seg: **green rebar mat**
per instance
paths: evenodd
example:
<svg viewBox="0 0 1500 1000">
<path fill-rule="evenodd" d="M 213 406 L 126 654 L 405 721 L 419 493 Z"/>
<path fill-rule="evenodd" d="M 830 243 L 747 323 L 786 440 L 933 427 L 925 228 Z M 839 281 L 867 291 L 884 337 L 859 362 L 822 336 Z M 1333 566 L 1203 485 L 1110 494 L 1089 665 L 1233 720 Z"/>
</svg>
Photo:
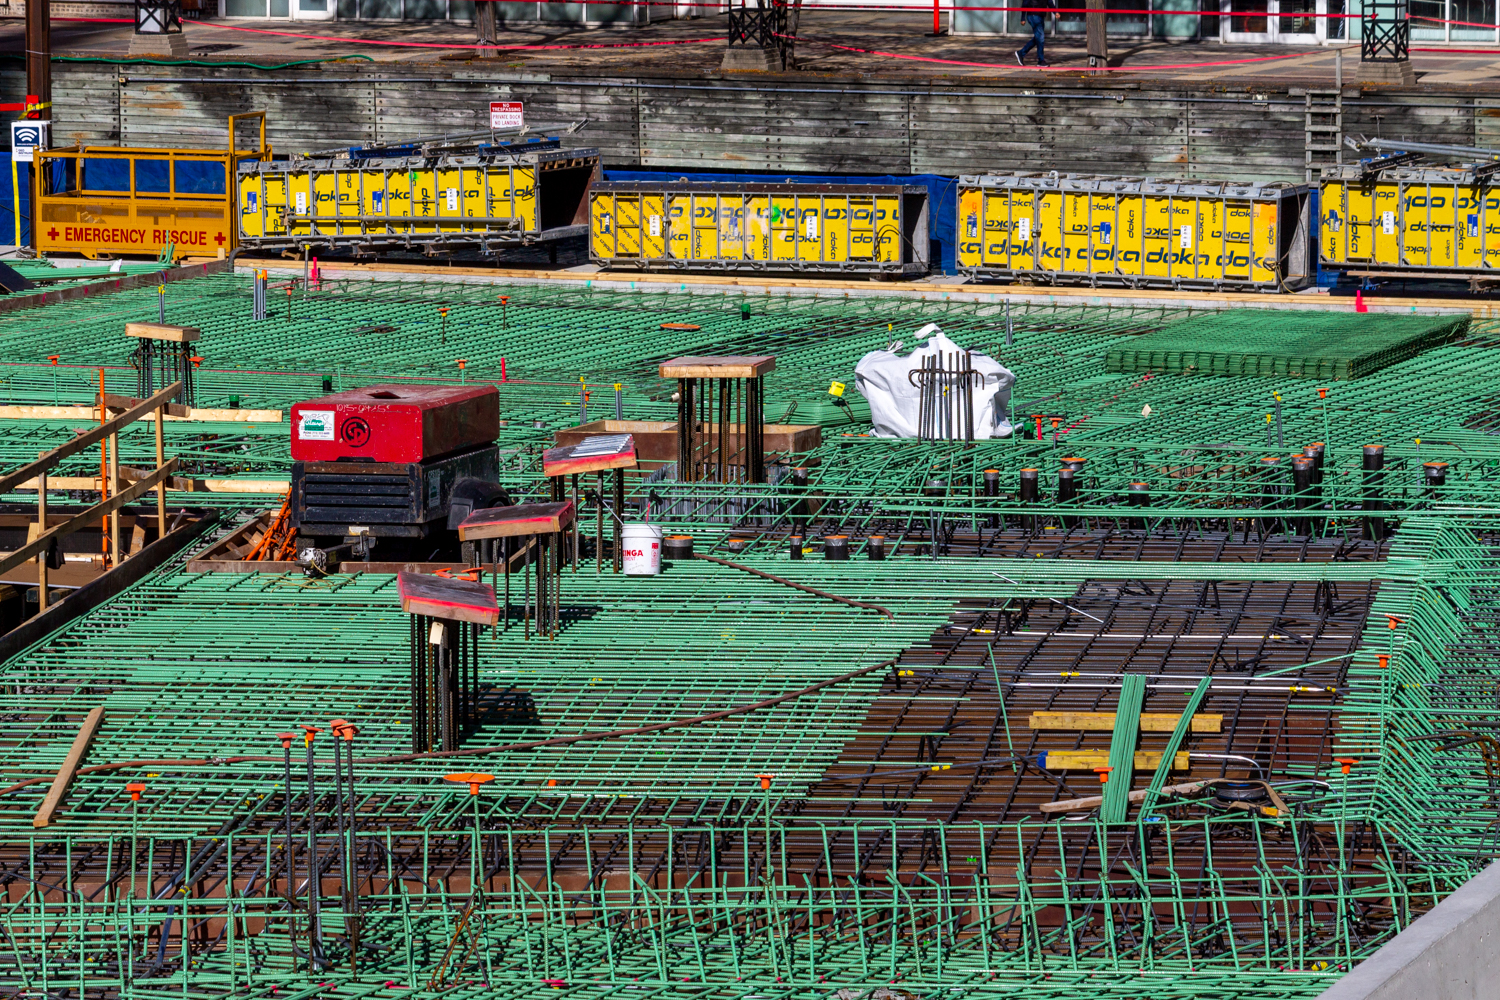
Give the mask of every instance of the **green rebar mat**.
<svg viewBox="0 0 1500 1000">
<path fill-rule="evenodd" d="M 1470 321 L 1467 315 L 1405 315 L 1300 312 L 1287 310 L 1236 310 L 1198 316 L 1175 323 L 1111 348 L 1106 355 L 1106 370 L 1111 373 L 1150 372 L 1239 376 L 1248 375 L 1345 380 L 1358 378 L 1415 356 L 1465 333 Z"/>
</svg>

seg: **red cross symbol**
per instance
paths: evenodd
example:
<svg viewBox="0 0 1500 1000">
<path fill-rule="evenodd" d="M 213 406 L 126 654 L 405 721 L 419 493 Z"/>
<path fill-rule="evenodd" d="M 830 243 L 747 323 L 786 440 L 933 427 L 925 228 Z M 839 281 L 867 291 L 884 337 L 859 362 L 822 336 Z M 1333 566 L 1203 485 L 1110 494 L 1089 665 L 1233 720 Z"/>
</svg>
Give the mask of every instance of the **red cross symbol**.
<svg viewBox="0 0 1500 1000">
<path fill-rule="evenodd" d="M 224 235 L 221 233 L 215 234 L 215 242 L 221 245 L 224 243 L 225 239 Z"/>
<path fill-rule="evenodd" d="M 58 235 L 58 231 L 53 227 L 48 231 L 48 235 L 50 239 L 57 239 Z"/>
</svg>

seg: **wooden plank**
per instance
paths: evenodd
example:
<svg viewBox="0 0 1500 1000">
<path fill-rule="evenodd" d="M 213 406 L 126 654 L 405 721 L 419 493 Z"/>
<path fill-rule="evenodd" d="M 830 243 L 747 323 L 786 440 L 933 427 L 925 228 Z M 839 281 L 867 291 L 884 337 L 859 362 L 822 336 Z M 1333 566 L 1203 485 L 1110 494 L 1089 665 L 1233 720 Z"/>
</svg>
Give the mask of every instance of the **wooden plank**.
<svg viewBox="0 0 1500 1000">
<path fill-rule="evenodd" d="M 109 393 L 105 393 L 105 404 L 107 409 L 123 411 L 129 410 L 144 401 L 138 398 Z M 186 419 L 191 413 L 190 407 L 175 403 L 168 403 L 165 408 L 167 415 Z M 86 410 L 91 409 L 86 407 L 75 407 L 74 410 Z M 154 412 L 144 419 L 154 419 Z"/>
<path fill-rule="evenodd" d="M 771 356 L 687 356 L 673 359 L 660 364 L 659 373 L 662 378 L 751 378 L 763 375 L 775 369 L 775 358 Z"/>
<path fill-rule="evenodd" d="M 197 328 L 154 323 L 126 322 L 125 336 L 147 339 L 184 343 L 195 341 L 201 338 L 201 330 Z"/>
<path fill-rule="evenodd" d="M 33 828 L 45 828 L 51 823 L 86 752 L 104 717 L 104 707 L 98 706 L 89 712 L 56 776 L 48 793 L 33 820 Z"/>
<path fill-rule="evenodd" d="M 1107 731 L 1114 731 L 1116 712 L 1032 712 L 1028 720 L 1029 728 L 1035 730 Z M 1172 732 L 1180 716 L 1175 714 L 1159 713 L 1141 713 L 1140 718 L 1140 728 L 1142 732 Z M 1192 733 L 1221 733 L 1223 714 L 1200 714 L 1192 716 Z"/>
<path fill-rule="evenodd" d="M 1101 751 L 1046 751 L 1040 755 L 1039 766 L 1047 770 L 1087 770 L 1110 766 L 1108 753 Z M 1133 760 L 1135 770 L 1154 770 L 1160 763 L 1163 756 L 1162 752 L 1146 751 L 1136 751 Z M 1189 753 L 1180 752 L 1174 755 L 1173 770 L 1189 770 Z"/>
<path fill-rule="evenodd" d="M 283 410 L 260 410 L 225 408 L 191 408 L 169 403 L 167 421 L 262 423 L 281 423 L 284 414 Z M 97 407 L 14 404 L 0 406 L 0 419 L 75 420 L 98 420 Z M 115 407 L 113 400 L 125 401 L 130 398 L 106 394 L 107 407 Z M 154 421 L 154 411 L 141 416 L 142 421 Z M 185 411 L 185 415 L 174 414 L 172 410 Z"/>
<path fill-rule="evenodd" d="M 150 476 L 53 528 L 7 556 L 0 558 L 0 573 L 8 572 L 44 550 L 53 538 L 61 538 L 74 532 L 129 503 L 146 493 L 160 481 L 169 478 L 179 465 L 179 458 L 173 457 Z"/>
<path fill-rule="evenodd" d="M 561 532 L 574 522 L 576 512 L 572 500 L 492 508 L 475 511 L 459 525 L 459 538 L 463 541 L 505 537 L 517 537 Z"/>
<path fill-rule="evenodd" d="M 166 480 L 166 489 L 171 492 L 218 493 L 231 493 L 274 496 L 286 494 L 289 489 L 289 482 L 279 480 L 194 479 L 173 476 Z M 101 479 L 97 477 L 48 476 L 48 487 L 53 490 L 81 490 L 99 492 Z M 37 490 L 39 481 L 34 478 L 13 486 L 13 490 Z M 126 474 L 127 467 L 122 467 L 122 478 L 128 480 L 132 477 Z M 150 473 L 144 470 L 131 470 L 145 475 Z"/>
<path fill-rule="evenodd" d="M 1103 804 L 1103 795 L 1084 797 L 1041 804 L 1039 808 L 1042 813 L 1047 814 L 1081 811 L 1097 808 Z M 1189 782 L 1165 787 L 1159 790 L 1161 795 L 1183 794 L 1204 789 L 1214 784 L 1214 780 Z M 1138 803 L 1144 800 L 1148 790 L 1140 789 L 1129 793 L 1128 800 L 1133 803 Z"/>
<path fill-rule="evenodd" d="M 397 573 L 397 584 L 402 610 L 407 613 L 443 619 L 493 625 L 499 621 L 499 611 L 492 586 L 475 581 L 449 576 L 430 575 L 404 570 Z"/>
<path fill-rule="evenodd" d="M 181 390 L 182 382 L 174 382 L 139 405 L 59 446 L 18 470 L 0 478 L 0 494 L 10 492 L 19 483 L 42 474 L 64 459 L 78 453 L 117 432 L 171 399 Z"/>
</svg>

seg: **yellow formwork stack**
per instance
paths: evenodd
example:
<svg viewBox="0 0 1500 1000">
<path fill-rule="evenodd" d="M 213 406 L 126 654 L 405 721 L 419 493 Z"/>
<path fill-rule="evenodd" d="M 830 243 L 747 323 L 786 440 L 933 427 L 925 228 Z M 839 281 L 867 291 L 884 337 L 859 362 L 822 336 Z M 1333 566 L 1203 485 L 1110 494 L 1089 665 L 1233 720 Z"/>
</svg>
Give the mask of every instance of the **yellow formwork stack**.
<svg viewBox="0 0 1500 1000">
<path fill-rule="evenodd" d="M 775 184 L 606 182 L 594 185 L 590 201 L 591 257 L 601 265 L 644 269 L 826 271 L 922 274 L 928 267 L 927 190 L 922 186 Z"/>
<path fill-rule="evenodd" d="M 1045 282 L 1136 286 L 1289 289 L 1305 284 L 1312 276 L 1306 187 L 1283 184 L 1190 183 L 1050 173 L 1016 173 L 959 178 L 957 258 L 960 270 L 976 278 L 1041 280 Z"/>
<path fill-rule="evenodd" d="M 1343 269 L 1417 270 L 1462 275 L 1500 267 L 1500 193 L 1494 190 L 1489 179 L 1470 168 L 1422 167 L 1394 167 L 1372 172 L 1357 164 L 1325 169 L 1320 181 L 1320 258 L 1325 267 Z"/>
<path fill-rule="evenodd" d="M 242 244 L 257 247 L 294 246 L 475 244 L 511 245 L 584 233 L 586 192 L 599 167 L 596 149 L 456 156 L 329 159 L 307 159 L 243 165 L 238 178 L 239 237 Z"/>
</svg>

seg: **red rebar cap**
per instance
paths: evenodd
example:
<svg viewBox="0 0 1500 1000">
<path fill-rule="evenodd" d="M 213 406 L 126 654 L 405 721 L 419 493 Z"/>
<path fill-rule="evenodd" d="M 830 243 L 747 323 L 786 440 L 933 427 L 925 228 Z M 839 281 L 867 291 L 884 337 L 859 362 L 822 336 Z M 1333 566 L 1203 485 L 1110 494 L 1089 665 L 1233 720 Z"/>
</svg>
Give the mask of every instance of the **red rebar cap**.
<svg viewBox="0 0 1500 1000">
<path fill-rule="evenodd" d="M 481 785 L 494 780 L 494 775 L 483 773 L 460 772 L 444 775 L 444 780 L 454 783 L 465 783 L 469 785 L 469 794 L 477 795 Z"/>
<path fill-rule="evenodd" d="M 139 782 L 133 782 L 126 785 L 126 791 L 130 794 L 132 801 L 140 801 L 141 795 L 146 788 L 146 784 Z"/>
<path fill-rule="evenodd" d="M 307 744 L 311 744 L 317 734 L 323 731 L 321 728 L 314 726 L 305 724 L 300 727 L 305 731 L 305 740 Z"/>
<path fill-rule="evenodd" d="M 761 774 L 757 776 L 759 780 L 761 790 L 767 790 L 770 788 L 772 779 L 774 778 L 774 774 Z"/>
<path fill-rule="evenodd" d="M 1101 785 L 1107 783 L 1109 774 L 1114 769 L 1108 765 L 1101 767 L 1096 767 L 1091 769 L 1098 775 Z"/>
<path fill-rule="evenodd" d="M 1335 761 L 1342 765 L 1342 773 L 1346 775 L 1350 773 L 1352 766 L 1357 763 L 1357 759 L 1351 758 L 1336 758 Z"/>
<path fill-rule="evenodd" d="M 277 738 L 280 740 L 284 749 L 289 749 L 292 741 L 296 736 L 298 734 L 291 732 L 278 734 Z"/>
</svg>

